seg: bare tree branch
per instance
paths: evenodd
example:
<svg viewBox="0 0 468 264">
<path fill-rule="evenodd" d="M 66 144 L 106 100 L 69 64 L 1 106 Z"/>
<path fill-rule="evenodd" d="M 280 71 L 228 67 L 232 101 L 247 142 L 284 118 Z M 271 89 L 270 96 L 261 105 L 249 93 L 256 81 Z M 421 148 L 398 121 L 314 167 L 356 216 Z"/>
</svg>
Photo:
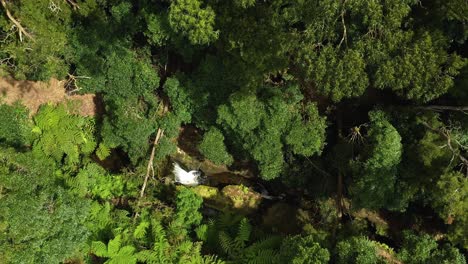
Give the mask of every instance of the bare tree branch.
<svg viewBox="0 0 468 264">
<path fill-rule="evenodd" d="M 157 132 L 157 134 L 153 143 L 153 147 L 151 152 L 150 159 L 147 166 L 147 170 L 146 174 L 142 188 L 140 192 L 140 197 L 143 197 L 144 195 L 145 190 L 149 179 L 150 173 L 152 171 L 154 176 L 154 171 L 153 162 L 155 154 L 156 147 L 158 144 L 160 140 L 163 135 L 164 131 L 160 127 Z"/>
<path fill-rule="evenodd" d="M 343 28 L 343 34 L 342 38 L 339 43 L 338 45 L 338 49 L 340 47 L 344 40 L 347 46 L 347 30 L 344 17 L 345 13 L 345 5 L 347 0 L 344 0 L 341 14 L 341 20 Z"/>
<path fill-rule="evenodd" d="M 450 130 L 444 129 L 445 128 L 437 129 L 436 129 L 432 127 L 426 122 L 421 122 L 425 127 L 434 132 L 438 134 L 447 140 L 447 144 L 446 145 L 452 153 L 453 157 L 456 156 L 459 158 L 463 165 L 463 166 L 468 168 L 468 159 L 463 156 L 452 144 L 452 139 L 451 135 Z M 468 170 L 467 173 L 468 175 Z"/>
<path fill-rule="evenodd" d="M 431 105 L 429 106 L 421 106 L 416 108 L 418 109 L 435 111 L 441 112 L 439 111 L 457 111 L 462 112 L 466 114 L 468 114 L 468 106 L 443 106 L 435 105 Z"/>
<path fill-rule="evenodd" d="M 72 0 L 65 0 L 66 2 L 70 4 L 73 8 L 75 10 L 80 9 L 79 5 L 74 1 Z"/>
<path fill-rule="evenodd" d="M 34 41 L 34 39 L 22 26 L 12 15 L 7 7 L 5 0 L 0 0 L 0 1 L 2 5 L 5 10 L 6 14 L 9 19 L 18 29 L 20 39 L 21 43 L 23 40 L 22 36 L 23 34 L 27 37 Z"/>
<path fill-rule="evenodd" d="M 164 133 L 164 129 L 158 128 L 157 133 L 157 134 L 153 143 L 153 145 L 149 161 L 147 166 L 147 170 L 142 188 L 140 192 L 140 197 L 141 199 L 144 195 L 145 190 L 149 179 L 149 178 L 151 171 L 154 178 L 154 168 L 153 164 L 155 153 L 156 147 L 159 143 L 160 139 L 163 137 Z M 167 105 L 163 105 L 163 114 L 165 114 L 166 113 L 168 109 Z"/>
<path fill-rule="evenodd" d="M 78 86 L 78 80 L 81 79 L 91 79 L 91 77 L 85 76 L 76 76 L 72 74 L 68 73 L 68 78 L 65 83 L 65 87 L 69 95 L 80 90 L 82 88 Z"/>
</svg>

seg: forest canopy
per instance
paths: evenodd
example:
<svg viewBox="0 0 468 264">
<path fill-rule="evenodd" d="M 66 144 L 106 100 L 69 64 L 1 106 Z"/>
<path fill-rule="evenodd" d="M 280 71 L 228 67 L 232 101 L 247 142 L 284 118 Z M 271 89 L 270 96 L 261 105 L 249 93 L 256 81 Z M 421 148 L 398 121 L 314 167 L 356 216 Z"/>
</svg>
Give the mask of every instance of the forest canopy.
<svg viewBox="0 0 468 264">
<path fill-rule="evenodd" d="M 0 86 L 0 263 L 199 263 L 466 263 L 468 242 L 468 1 L 464 0 L 227 0 L 0 0 L 0 80 L 18 88 L 18 94 L 29 96 L 29 88 L 18 84 L 59 79 L 67 99 L 79 95 L 94 95 L 95 115 L 84 115 L 69 101 L 43 103 L 37 111 L 27 106 L 27 100 L 9 101 L 9 89 Z M 206 181 L 194 188 L 174 183 L 174 161 L 189 171 L 201 170 Z"/>
</svg>

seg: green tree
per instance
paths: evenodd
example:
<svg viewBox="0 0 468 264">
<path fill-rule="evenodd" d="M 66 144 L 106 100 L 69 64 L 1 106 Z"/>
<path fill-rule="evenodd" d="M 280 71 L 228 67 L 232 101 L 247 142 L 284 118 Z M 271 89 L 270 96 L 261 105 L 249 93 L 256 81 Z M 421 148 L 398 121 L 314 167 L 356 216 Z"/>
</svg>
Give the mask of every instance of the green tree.
<svg viewBox="0 0 468 264">
<path fill-rule="evenodd" d="M 233 160 L 232 156 L 227 152 L 226 147 L 224 143 L 225 138 L 220 130 L 216 128 L 212 128 L 207 131 L 204 135 L 203 139 L 199 146 L 201 153 L 207 158 L 212 161 L 216 164 L 221 165 L 221 164 L 230 165 L 232 164 Z"/>
<path fill-rule="evenodd" d="M 402 261 L 410 264 L 415 263 L 454 263 L 461 264 L 466 263 L 465 257 L 455 248 L 445 245 L 443 247 L 439 247 L 437 243 L 430 235 L 426 234 L 418 235 L 414 233 L 409 231 L 404 231 L 404 239 L 401 251 L 398 254 Z"/>
<path fill-rule="evenodd" d="M 360 160 L 353 165 L 355 167 L 353 183 L 350 187 L 350 192 L 353 198 L 353 202 L 358 208 L 361 207 L 372 209 L 385 208 L 392 208 L 393 200 L 396 199 L 396 191 L 397 169 L 401 159 L 402 151 L 401 137 L 397 131 L 388 120 L 384 112 L 380 111 L 374 111 L 369 113 L 370 121 L 369 129 L 367 133 L 369 144 Z"/>
<path fill-rule="evenodd" d="M 215 18 L 215 12 L 208 6 L 204 8 L 201 7 L 202 3 L 198 0 L 178 0 L 172 2 L 169 11 L 169 23 L 175 32 L 179 33 L 188 38 L 191 43 L 195 45 L 198 44 L 203 45 L 212 42 L 218 38 L 218 31 L 214 30 Z"/>
<path fill-rule="evenodd" d="M 71 257 L 83 247 L 90 233 L 85 224 L 89 207 L 89 202 L 68 192 L 56 177 L 57 169 L 56 164 L 46 159 L 35 156 L 30 152 L 24 153 L 16 153 L 12 150 L 0 149 L 0 224 L 1 228 L 0 245 L 0 254 L 6 263 L 57 263 L 62 262 L 67 258 Z"/>
<path fill-rule="evenodd" d="M 68 45 L 68 37 L 71 30 L 72 17 L 73 9 L 64 1 L 56 1 L 41 0 L 37 1 L 19 1 L 15 2 L 3 1 L 7 5 L 1 10 L 0 23 L 0 31 L 2 35 L 2 41 L 0 51 L 1 60 L 0 67 L 19 79 L 47 80 L 51 77 L 63 78 L 67 75 L 69 66 L 68 60 L 72 51 Z M 14 24 L 13 20 L 8 18 L 6 14 L 7 9 L 19 25 Z"/>
<path fill-rule="evenodd" d="M 339 242 L 336 247 L 336 251 L 337 263 L 359 263 L 366 264 L 381 263 L 385 263 L 383 259 L 377 254 L 377 248 L 376 244 L 372 241 L 365 237 L 353 237 Z"/>
<path fill-rule="evenodd" d="M 251 93 L 237 93 L 231 96 L 229 104 L 220 106 L 218 110 L 218 118 L 217 122 L 223 129 L 230 146 L 238 153 L 246 153 L 256 161 L 264 179 L 272 179 L 278 177 L 283 170 L 284 162 L 284 150 L 288 150 L 298 154 L 308 156 L 316 153 L 320 153 L 324 144 L 326 123 L 324 118 L 320 117 L 314 104 L 310 104 L 305 107 L 305 111 L 301 111 L 300 102 L 303 97 L 299 92 L 297 86 L 288 86 L 284 91 L 259 89 L 258 95 Z"/>
<path fill-rule="evenodd" d="M 94 241 L 92 244 L 91 249 L 94 254 L 99 257 L 108 258 L 104 263 L 111 264 L 123 263 L 136 264 L 137 262 L 137 258 L 134 253 L 136 249 L 132 246 L 128 245 L 122 247 L 122 239 L 120 234 L 113 239 L 110 240 L 107 246 L 101 241 Z"/>
<path fill-rule="evenodd" d="M 311 264 L 328 263 L 330 256 L 328 250 L 321 247 L 319 243 L 315 242 L 312 236 L 295 236 L 284 239 L 280 250 L 281 254 L 281 263 L 306 264 Z"/>
</svg>

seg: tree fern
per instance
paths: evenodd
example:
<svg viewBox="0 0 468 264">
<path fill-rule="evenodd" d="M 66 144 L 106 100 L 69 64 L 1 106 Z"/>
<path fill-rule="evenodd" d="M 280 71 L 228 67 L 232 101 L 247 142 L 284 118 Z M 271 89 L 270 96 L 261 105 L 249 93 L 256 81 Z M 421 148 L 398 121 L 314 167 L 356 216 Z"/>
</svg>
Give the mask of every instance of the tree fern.
<svg viewBox="0 0 468 264">
<path fill-rule="evenodd" d="M 108 257 L 109 255 L 108 253 L 106 244 L 105 244 L 101 241 L 93 241 L 91 245 L 91 252 L 95 255 L 99 257 Z"/>
<path fill-rule="evenodd" d="M 104 199 L 108 199 L 114 197 L 123 195 L 124 183 L 120 175 L 111 175 L 106 172 L 103 168 L 98 165 L 94 163 L 90 163 L 83 168 L 79 170 L 75 176 L 68 174 L 65 177 L 67 185 L 71 188 L 71 191 L 77 194 L 82 197 L 88 196 L 93 197 L 98 197 Z"/>
<path fill-rule="evenodd" d="M 137 258 L 135 254 L 135 247 L 128 245 L 122 247 L 122 239 L 121 235 L 117 235 L 114 239 L 111 239 L 108 243 L 107 248 L 104 243 L 100 241 L 93 241 L 91 247 L 92 253 L 99 257 L 103 257 L 107 259 L 105 263 L 108 264 L 132 264 L 137 263 Z"/>
<path fill-rule="evenodd" d="M 34 122 L 35 126 L 32 131 L 34 136 L 33 149 L 38 155 L 50 157 L 60 164 L 65 156 L 65 165 L 76 166 L 80 161 L 80 156 L 90 154 L 96 147 L 96 143 L 94 139 L 93 132 L 94 127 L 91 120 L 86 118 L 68 113 L 66 105 L 61 105 L 53 106 L 52 104 L 42 105 L 39 112 L 34 117 Z"/>
</svg>

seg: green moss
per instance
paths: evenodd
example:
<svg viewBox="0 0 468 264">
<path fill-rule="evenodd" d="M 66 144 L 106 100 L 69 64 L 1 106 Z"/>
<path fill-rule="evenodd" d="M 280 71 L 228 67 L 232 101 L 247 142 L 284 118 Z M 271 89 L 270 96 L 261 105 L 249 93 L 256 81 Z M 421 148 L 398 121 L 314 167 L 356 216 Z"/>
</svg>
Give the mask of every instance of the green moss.
<svg viewBox="0 0 468 264">
<path fill-rule="evenodd" d="M 258 208 L 262 199 L 261 195 L 255 192 L 249 188 L 245 186 L 241 185 L 229 185 L 220 190 L 214 187 L 200 185 L 191 189 L 196 193 L 204 199 L 206 205 L 213 208 L 226 212 L 233 212 L 245 214 L 249 214 L 255 212 Z"/>
</svg>

